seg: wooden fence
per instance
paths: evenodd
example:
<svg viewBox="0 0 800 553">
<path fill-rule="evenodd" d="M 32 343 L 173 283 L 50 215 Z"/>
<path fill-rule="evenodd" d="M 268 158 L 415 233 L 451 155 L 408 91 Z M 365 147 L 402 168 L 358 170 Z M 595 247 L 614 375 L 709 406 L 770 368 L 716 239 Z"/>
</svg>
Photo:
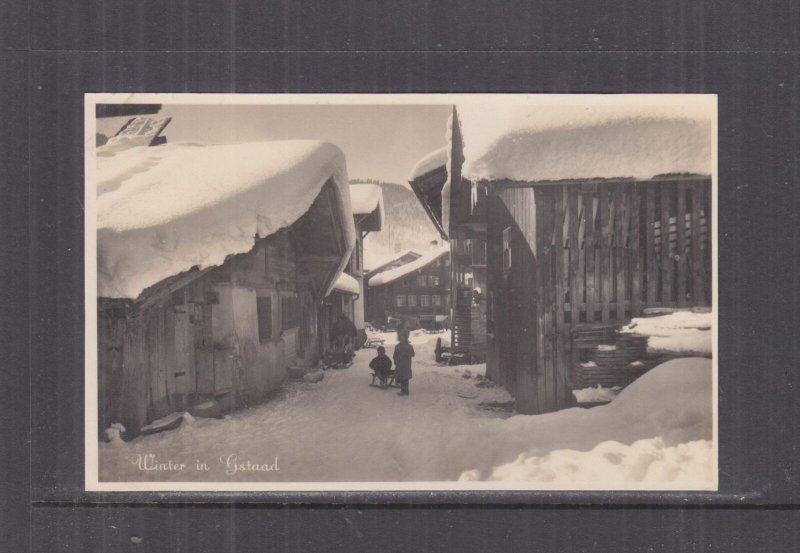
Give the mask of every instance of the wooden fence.
<svg viewBox="0 0 800 553">
<path fill-rule="evenodd" d="M 648 307 L 686 307 L 711 305 L 711 180 L 683 178 L 651 181 L 583 182 L 534 186 L 536 202 L 537 348 L 537 373 L 550 376 L 554 398 L 568 397 L 572 386 L 570 371 L 575 362 L 571 329 L 578 325 L 624 324 Z"/>
</svg>

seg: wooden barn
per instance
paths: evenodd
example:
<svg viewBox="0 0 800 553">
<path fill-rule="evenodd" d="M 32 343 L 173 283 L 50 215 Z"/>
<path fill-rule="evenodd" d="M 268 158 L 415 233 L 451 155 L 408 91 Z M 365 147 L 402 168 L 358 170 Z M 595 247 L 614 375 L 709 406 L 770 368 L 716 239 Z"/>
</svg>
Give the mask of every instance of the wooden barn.
<svg viewBox="0 0 800 553">
<path fill-rule="evenodd" d="M 171 144 L 106 154 L 98 148 L 97 242 L 98 246 L 98 358 L 100 430 L 115 422 L 123 423 L 129 436 L 136 435 L 151 422 L 176 412 L 216 413 L 263 401 L 284 382 L 289 365 L 313 366 L 320 355 L 320 307 L 348 261 L 356 243 L 343 153 L 332 145 L 308 140 L 225 145 Z"/>
<path fill-rule="evenodd" d="M 417 257 L 412 260 L 402 264 L 390 262 L 369 273 L 367 281 L 367 300 L 369 320 L 378 325 L 384 325 L 391 319 L 407 321 L 411 326 L 432 329 L 444 328 L 450 313 L 450 264 L 449 247 L 438 247 L 425 253 L 406 252 L 398 258 Z"/>
<path fill-rule="evenodd" d="M 648 308 L 712 307 L 712 110 L 660 104 L 656 99 L 650 105 L 628 106 L 609 98 L 607 104 L 511 108 L 507 114 L 487 114 L 475 106 L 453 112 L 449 169 L 452 175 L 439 193 L 451 207 L 447 231 L 467 221 L 472 246 L 485 240 L 485 286 L 487 338 L 487 376 L 504 385 L 514 395 L 519 413 L 544 413 L 570 406 L 583 351 L 581 338 L 593 333 L 608 334 Z M 488 140 L 481 120 L 490 116 L 509 122 L 502 132 Z M 414 185 L 422 200 L 436 194 L 435 189 L 425 191 L 424 175 Z M 465 145 L 474 145 L 465 158 Z M 460 244 L 457 239 L 451 242 L 454 251 Z"/>
</svg>

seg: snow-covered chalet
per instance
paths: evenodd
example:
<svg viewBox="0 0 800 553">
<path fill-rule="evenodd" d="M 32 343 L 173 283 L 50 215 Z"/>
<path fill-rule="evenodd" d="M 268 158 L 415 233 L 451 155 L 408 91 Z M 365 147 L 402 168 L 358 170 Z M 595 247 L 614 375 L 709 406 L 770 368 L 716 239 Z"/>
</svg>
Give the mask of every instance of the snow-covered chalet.
<svg viewBox="0 0 800 553">
<path fill-rule="evenodd" d="M 323 317 L 325 328 L 323 339 L 327 345 L 330 341 L 329 330 L 342 313 L 352 320 L 358 332 L 364 330 L 365 316 L 365 293 L 364 240 L 370 232 L 380 231 L 383 227 L 385 215 L 382 190 L 380 186 L 373 184 L 350 184 L 351 205 L 356 233 L 356 242 L 345 272 L 341 273 L 334 284 L 333 289 L 325 301 L 323 309 Z"/>
<path fill-rule="evenodd" d="M 479 310 L 470 321 L 485 321 L 487 376 L 504 385 L 515 397 L 519 413 L 544 413 L 572 405 L 572 390 L 592 374 L 628 381 L 638 374 L 623 348 L 606 346 L 604 365 L 589 359 L 602 341 L 647 308 L 674 309 L 712 306 L 711 204 L 713 102 L 662 100 L 656 96 L 634 103 L 622 96 L 579 100 L 568 106 L 546 99 L 537 104 L 511 101 L 500 110 L 468 103 L 454 107 L 447 134 L 448 146 L 422 159 L 410 177 L 412 188 L 441 234 L 451 240 L 454 275 L 465 274 L 467 279 L 455 276 L 454 289 L 465 291 L 465 298 L 455 295 L 453 310 Z"/>
<path fill-rule="evenodd" d="M 292 364 L 312 366 L 321 354 L 319 309 L 350 260 L 356 240 L 344 154 L 335 146 L 324 142 L 301 140 L 220 145 L 180 143 L 122 149 L 97 148 L 97 262 L 99 399 L 101 428 L 118 421 L 134 436 L 149 423 L 173 412 L 196 409 L 223 411 L 262 401 L 283 383 Z"/>
<path fill-rule="evenodd" d="M 402 253 L 369 273 L 367 279 L 367 313 L 370 321 L 380 326 L 387 324 L 391 320 L 404 321 L 413 328 L 421 327 L 428 329 L 442 328 L 449 316 L 450 310 L 450 251 L 448 247 L 437 246 L 428 251 L 410 250 Z"/>
</svg>

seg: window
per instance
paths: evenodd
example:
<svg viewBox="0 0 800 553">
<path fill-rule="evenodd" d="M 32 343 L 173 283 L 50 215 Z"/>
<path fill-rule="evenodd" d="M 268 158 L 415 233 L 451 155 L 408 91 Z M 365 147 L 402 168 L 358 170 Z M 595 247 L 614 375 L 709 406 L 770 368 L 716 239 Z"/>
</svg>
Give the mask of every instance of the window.
<svg viewBox="0 0 800 553">
<path fill-rule="evenodd" d="M 409 295 L 407 298 L 409 307 L 416 307 L 417 303 L 417 296 L 415 295 Z"/>
<path fill-rule="evenodd" d="M 403 295 L 397 295 L 396 298 L 396 306 L 399 307 L 404 307 L 406 303 L 406 301 L 405 303 L 406 297 Z"/>
<path fill-rule="evenodd" d="M 420 305 L 423 307 L 429 307 L 430 305 L 430 296 L 426 294 L 420 296 Z"/>
<path fill-rule="evenodd" d="M 300 325 L 300 319 L 298 305 L 298 297 L 283 297 L 281 300 L 281 329 L 285 330 L 301 326 Z"/>
<path fill-rule="evenodd" d="M 449 256 L 445 257 L 444 263 L 446 267 L 449 267 L 451 263 L 450 256 L 448 255 Z"/>
<path fill-rule="evenodd" d="M 432 305 L 435 306 L 440 306 L 441 304 L 441 295 L 435 294 L 431 296 Z"/>
<path fill-rule="evenodd" d="M 269 297 L 257 297 L 257 313 L 259 338 L 260 342 L 266 342 L 272 338 L 272 299 Z"/>
<path fill-rule="evenodd" d="M 417 275 L 416 280 L 417 285 L 422 287 L 426 286 L 427 279 L 425 275 Z"/>
<path fill-rule="evenodd" d="M 440 282 L 439 277 L 440 276 L 432 275 L 430 276 L 429 277 L 429 285 L 433 287 L 434 286 L 438 286 Z"/>
<path fill-rule="evenodd" d="M 472 241 L 472 266 L 486 266 L 486 242 L 482 240 L 476 240 L 478 239 Z"/>
<path fill-rule="evenodd" d="M 504 273 L 508 273 L 511 271 L 512 263 L 511 253 L 510 236 L 510 231 L 511 231 L 510 227 L 503 230 L 502 234 L 503 250 L 502 260 L 503 270 Z"/>
</svg>

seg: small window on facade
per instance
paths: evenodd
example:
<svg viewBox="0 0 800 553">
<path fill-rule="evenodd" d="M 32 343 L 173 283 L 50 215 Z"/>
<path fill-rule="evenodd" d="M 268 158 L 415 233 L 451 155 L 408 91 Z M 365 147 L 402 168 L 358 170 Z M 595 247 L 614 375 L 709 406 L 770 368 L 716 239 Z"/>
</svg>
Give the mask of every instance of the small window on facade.
<svg viewBox="0 0 800 553">
<path fill-rule="evenodd" d="M 472 243 L 472 265 L 477 266 L 486 266 L 486 242 L 482 240 L 474 240 Z"/>
<path fill-rule="evenodd" d="M 430 296 L 426 294 L 420 296 L 420 305 L 423 307 L 429 307 L 430 305 Z"/>
<path fill-rule="evenodd" d="M 415 295 L 409 295 L 407 298 L 409 307 L 416 307 L 417 303 L 417 296 Z"/>
<path fill-rule="evenodd" d="M 427 280 L 425 275 L 417 275 L 416 280 L 417 285 L 422 287 L 426 286 L 426 282 Z"/>
<path fill-rule="evenodd" d="M 257 297 L 257 314 L 259 338 L 260 342 L 266 342 L 272 338 L 272 299 L 269 297 Z"/>
<path fill-rule="evenodd" d="M 451 263 L 449 255 L 445 258 L 444 263 L 446 267 L 449 267 Z"/>
<path fill-rule="evenodd" d="M 405 303 L 406 297 L 403 295 L 397 295 L 396 298 L 396 306 L 399 307 L 404 307 L 406 302 Z"/>
<path fill-rule="evenodd" d="M 436 294 L 431 296 L 432 305 L 435 306 L 440 306 L 441 304 L 441 295 Z"/>
<path fill-rule="evenodd" d="M 281 329 L 285 330 L 298 327 L 300 326 L 299 318 L 298 297 L 283 297 L 281 300 Z"/>
<path fill-rule="evenodd" d="M 433 275 L 432 274 L 429 278 L 429 282 L 430 286 L 439 286 L 440 282 L 439 276 Z"/>
<path fill-rule="evenodd" d="M 508 273 L 511 271 L 512 263 L 511 253 L 510 236 L 510 232 L 511 230 L 510 227 L 503 230 L 502 234 L 503 248 L 503 255 L 502 259 L 503 269 L 504 273 Z"/>
</svg>

